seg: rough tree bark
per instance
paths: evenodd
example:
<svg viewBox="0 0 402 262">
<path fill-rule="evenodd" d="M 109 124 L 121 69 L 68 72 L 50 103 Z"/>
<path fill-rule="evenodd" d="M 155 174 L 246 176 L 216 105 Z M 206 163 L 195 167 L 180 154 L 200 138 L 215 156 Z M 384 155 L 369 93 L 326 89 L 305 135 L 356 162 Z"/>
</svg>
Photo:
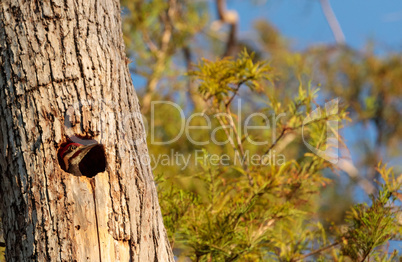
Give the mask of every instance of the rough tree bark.
<svg viewBox="0 0 402 262">
<path fill-rule="evenodd" d="M 122 36 L 119 0 L 49 0 L 45 1 L 1 0 L 0 5 L 0 194 L 8 261 L 173 261 L 173 256 L 164 228 L 150 166 L 147 161 L 148 153 L 138 102 L 127 66 Z M 57 157 L 58 148 L 67 138 L 74 136 L 95 140 L 104 145 L 107 163 L 105 172 L 99 173 L 93 178 L 74 176 L 61 170 Z M 95 192 L 92 191 L 91 180 L 95 183 Z"/>
</svg>

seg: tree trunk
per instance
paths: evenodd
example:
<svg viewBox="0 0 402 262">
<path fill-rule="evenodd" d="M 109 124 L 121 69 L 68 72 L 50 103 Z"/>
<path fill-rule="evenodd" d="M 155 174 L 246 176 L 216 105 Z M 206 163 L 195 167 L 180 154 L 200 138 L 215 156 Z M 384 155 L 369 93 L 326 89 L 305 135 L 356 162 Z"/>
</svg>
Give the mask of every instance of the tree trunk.
<svg viewBox="0 0 402 262">
<path fill-rule="evenodd" d="M 1 0 L 0 5 L 0 193 L 7 261 L 173 261 L 173 256 L 163 224 L 155 186 L 150 168 L 145 136 L 138 102 L 127 66 L 121 28 L 120 6 L 118 0 L 63 0 L 31 1 Z M 61 169 L 57 155 L 59 146 L 69 138 L 74 140 L 91 139 L 102 144 L 105 150 L 106 170 L 92 178 L 70 174 Z"/>
</svg>

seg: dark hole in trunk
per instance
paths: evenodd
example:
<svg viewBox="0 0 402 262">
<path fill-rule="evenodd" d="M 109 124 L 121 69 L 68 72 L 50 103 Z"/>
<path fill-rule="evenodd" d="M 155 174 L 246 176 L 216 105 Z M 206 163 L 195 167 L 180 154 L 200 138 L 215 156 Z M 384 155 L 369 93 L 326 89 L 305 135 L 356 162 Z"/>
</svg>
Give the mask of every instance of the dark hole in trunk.
<svg viewBox="0 0 402 262">
<path fill-rule="evenodd" d="M 97 174 L 101 172 L 104 172 L 106 168 L 106 160 L 104 146 L 101 144 L 97 144 L 89 151 L 81 161 L 79 164 L 79 167 L 81 174 L 87 177 L 91 178 L 95 176 Z"/>
</svg>

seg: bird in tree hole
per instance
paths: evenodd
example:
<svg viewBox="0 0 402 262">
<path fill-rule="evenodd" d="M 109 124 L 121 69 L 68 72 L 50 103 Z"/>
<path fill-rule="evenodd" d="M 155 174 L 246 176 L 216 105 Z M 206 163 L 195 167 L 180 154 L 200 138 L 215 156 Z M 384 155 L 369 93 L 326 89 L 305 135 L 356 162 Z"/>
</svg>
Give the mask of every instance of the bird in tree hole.
<svg viewBox="0 0 402 262">
<path fill-rule="evenodd" d="M 93 202 L 94 200 L 95 215 L 97 212 L 97 208 L 95 192 L 95 175 L 106 170 L 106 160 L 104 146 L 101 144 L 95 143 L 91 143 L 86 145 L 74 142 L 68 139 L 68 141 L 62 144 L 59 149 L 58 154 L 58 159 L 60 167 L 65 171 L 75 176 L 83 176 L 88 177 L 92 190 Z M 98 221 L 96 215 L 96 227 L 98 227 Z M 100 244 L 99 234 L 98 235 L 98 240 Z"/>
<path fill-rule="evenodd" d="M 93 178 L 97 174 L 105 171 L 106 165 L 106 160 L 105 155 L 104 148 L 102 144 L 94 143 L 88 145 L 84 145 L 76 142 L 69 141 L 62 144 L 60 147 L 58 154 L 58 158 L 60 166 L 63 170 L 76 176 L 85 176 L 89 178 Z"/>
</svg>

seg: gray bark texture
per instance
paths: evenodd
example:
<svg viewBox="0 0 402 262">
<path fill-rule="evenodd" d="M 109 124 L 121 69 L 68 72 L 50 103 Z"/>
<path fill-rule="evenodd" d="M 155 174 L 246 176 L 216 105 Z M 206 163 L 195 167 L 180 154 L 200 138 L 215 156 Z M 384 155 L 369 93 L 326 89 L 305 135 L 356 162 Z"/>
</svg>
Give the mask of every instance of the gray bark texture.
<svg viewBox="0 0 402 262">
<path fill-rule="evenodd" d="M 138 101 L 127 66 L 121 28 L 120 4 L 118 0 L 46 0 L 40 1 L 0 0 L 0 199 L 7 261 L 174 261 L 172 253 L 164 227 L 150 165 L 145 137 Z M 57 156 L 58 149 L 67 137 L 74 137 L 94 139 L 105 146 L 106 171 L 99 173 L 93 178 L 73 175 L 61 170 Z"/>
</svg>

